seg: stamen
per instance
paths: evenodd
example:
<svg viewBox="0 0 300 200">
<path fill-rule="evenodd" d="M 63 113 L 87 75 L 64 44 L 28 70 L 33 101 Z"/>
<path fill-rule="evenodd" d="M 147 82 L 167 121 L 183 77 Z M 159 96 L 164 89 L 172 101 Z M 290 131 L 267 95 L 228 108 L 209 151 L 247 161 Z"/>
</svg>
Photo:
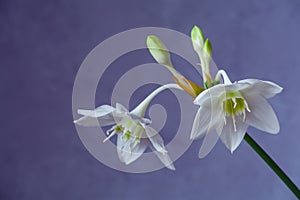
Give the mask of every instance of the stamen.
<svg viewBox="0 0 300 200">
<path fill-rule="evenodd" d="M 236 122 L 235 115 L 232 115 L 232 117 L 234 128 L 235 133 L 237 130 L 236 126 Z"/>
<path fill-rule="evenodd" d="M 114 130 L 116 127 L 117 126 L 113 126 L 113 127 L 106 131 L 106 135 L 110 135 L 110 132 Z"/>
<path fill-rule="evenodd" d="M 245 122 L 246 118 L 246 113 L 244 109 L 243 111 L 243 122 Z"/>
<path fill-rule="evenodd" d="M 224 122 L 225 126 L 227 123 L 226 116 L 225 112 L 223 116 Z"/>
<path fill-rule="evenodd" d="M 246 109 L 248 112 L 252 112 L 251 111 L 248 104 L 246 100 L 244 98 L 245 107 L 246 105 Z"/>
<path fill-rule="evenodd" d="M 114 130 L 108 137 L 103 140 L 103 144 L 104 143 L 110 139 L 110 138 L 116 134 L 116 132 Z"/>
<path fill-rule="evenodd" d="M 132 155 L 132 142 L 129 146 L 130 150 L 130 155 Z"/>
<path fill-rule="evenodd" d="M 234 108 L 235 109 L 237 105 L 236 99 L 234 98 L 232 98 L 232 100 L 234 103 L 233 109 Z"/>
</svg>

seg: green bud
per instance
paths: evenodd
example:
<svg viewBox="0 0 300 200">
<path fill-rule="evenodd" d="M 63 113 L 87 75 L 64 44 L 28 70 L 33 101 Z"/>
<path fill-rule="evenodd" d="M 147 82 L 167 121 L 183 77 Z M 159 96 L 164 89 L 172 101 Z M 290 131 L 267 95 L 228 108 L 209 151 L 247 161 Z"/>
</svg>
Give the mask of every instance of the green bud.
<svg viewBox="0 0 300 200">
<path fill-rule="evenodd" d="M 153 35 L 151 35 L 147 37 L 147 46 L 151 54 L 158 63 L 169 67 L 173 67 L 171 63 L 170 56 L 170 54 L 168 50 L 161 40 L 157 37 Z"/>
<path fill-rule="evenodd" d="M 200 52 L 204 44 L 204 36 L 202 31 L 198 26 L 194 26 L 192 30 L 191 31 L 191 38 L 193 45 L 194 50 L 198 53 Z"/>
<path fill-rule="evenodd" d="M 204 45 L 204 53 L 208 55 L 204 55 L 207 56 L 212 57 L 212 47 L 211 43 L 209 39 L 206 39 Z"/>
</svg>

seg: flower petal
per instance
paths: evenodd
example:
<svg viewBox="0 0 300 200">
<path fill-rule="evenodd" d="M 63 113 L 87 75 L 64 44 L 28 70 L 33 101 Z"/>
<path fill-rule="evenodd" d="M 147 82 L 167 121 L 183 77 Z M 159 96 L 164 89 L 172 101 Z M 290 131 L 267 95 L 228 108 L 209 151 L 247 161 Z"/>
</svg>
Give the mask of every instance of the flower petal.
<svg viewBox="0 0 300 200">
<path fill-rule="evenodd" d="M 166 152 L 163 140 L 161 136 L 160 136 L 156 130 L 151 127 L 147 126 L 144 126 L 145 131 L 148 138 L 155 149 L 155 150 L 160 152 L 162 153 L 166 153 Z"/>
<path fill-rule="evenodd" d="M 194 101 L 194 104 L 201 105 L 203 106 L 208 100 L 212 98 L 216 98 L 219 99 L 220 97 L 221 96 L 227 92 L 232 91 L 237 91 L 241 90 L 250 86 L 250 84 L 248 83 L 234 83 L 232 84 L 219 84 L 208 89 L 199 94 Z"/>
<path fill-rule="evenodd" d="M 214 97 L 218 98 L 218 97 L 223 94 L 221 93 L 225 91 L 225 87 L 224 86 L 220 84 L 220 85 L 213 86 L 212 88 L 205 90 L 202 92 L 195 98 L 194 103 L 194 104 L 198 105 L 202 105 L 210 99 Z"/>
<path fill-rule="evenodd" d="M 232 117 L 227 117 L 227 122 L 225 126 L 224 126 L 220 137 L 222 141 L 229 150 L 230 150 L 232 154 L 234 150 L 239 146 L 243 139 L 246 132 L 248 126 L 243 120 L 241 116 L 236 116 L 236 131 L 235 131 Z"/>
<path fill-rule="evenodd" d="M 112 112 L 116 109 L 108 105 L 103 105 L 93 110 L 89 110 L 79 109 L 78 112 L 78 114 L 85 115 L 79 119 L 74 121 L 74 123 L 75 123 L 82 126 L 90 127 L 105 126 L 115 124 L 115 121 L 112 115 Z"/>
<path fill-rule="evenodd" d="M 78 109 L 78 114 L 85 115 L 83 116 L 96 117 L 101 117 L 109 114 L 110 113 L 111 113 L 116 109 L 111 106 L 107 105 L 103 105 L 93 110 L 90 110 Z"/>
<path fill-rule="evenodd" d="M 246 123 L 263 131 L 270 133 L 275 134 L 279 132 L 280 128 L 278 120 L 274 111 L 270 105 L 266 100 L 265 98 L 259 95 L 253 95 L 243 94 L 247 101 L 249 105 L 249 107 L 251 111 L 249 114 L 247 111 Z"/>
<path fill-rule="evenodd" d="M 129 116 L 134 120 L 136 120 L 145 125 L 148 125 L 152 123 L 153 122 L 149 119 L 140 117 L 134 114 L 131 114 L 130 112 Z"/>
<path fill-rule="evenodd" d="M 121 113 L 128 113 L 128 110 L 121 104 L 120 103 L 116 103 L 116 110 Z"/>
<path fill-rule="evenodd" d="M 99 122 L 98 122 L 97 118 L 85 116 L 83 117 L 82 117 L 76 120 L 74 120 L 74 123 L 81 126 L 91 127 L 95 127 L 100 126 Z"/>
<path fill-rule="evenodd" d="M 220 136 L 219 135 L 216 130 L 217 129 L 211 128 L 210 129 L 209 128 L 202 144 L 198 154 L 199 158 L 204 158 L 213 148 L 216 144 Z"/>
<path fill-rule="evenodd" d="M 117 140 L 117 150 L 120 161 L 125 163 L 127 165 L 131 163 L 140 157 L 144 152 L 147 147 L 147 145 L 145 141 L 143 140 L 139 140 L 141 141 L 137 144 L 133 144 L 135 143 L 135 140 L 125 140 L 127 139 L 123 138 L 123 134 L 119 134 Z"/>
<path fill-rule="evenodd" d="M 193 140 L 198 139 L 202 137 L 206 134 L 211 118 L 211 110 L 208 108 L 204 107 L 200 107 L 198 110 L 194 120 L 191 133 L 190 138 L 191 139 Z"/>
<path fill-rule="evenodd" d="M 218 140 L 225 122 L 223 116 L 224 116 L 219 99 L 215 98 L 208 100 L 210 103 L 212 105 L 208 111 L 210 114 L 210 118 L 207 119 L 206 123 L 207 123 L 204 134 L 206 134 L 199 152 L 199 156 L 200 158 L 204 158 L 212 149 L 214 147 Z M 209 103 L 206 102 L 204 103 L 208 105 Z M 203 107 L 206 108 L 208 107 Z"/>
<path fill-rule="evenodd" d="M 161 152 L 156 150 L 154 146 L 151 144 L 149 145 L 152 150 L 157 156 L 166 167 L 172 170 L 175 170 L 175 165 L 174 167 L 173 162 L 169 156 L 166 150 L 165 151 L 164 153 Z"/>
<path fill-rule="evenodd" d="M 276 84 L 272 82 L 268 81 L 264 81 L 256 79 L 247 79 L 239 81 L 239 83 L 247 83 L 251 84 L 251 87 L 247 88 L 245 92 L 249 93 L 253 92 L 254 93 L 259 94 L 266 98 L 270 98 L 279 93 L 283 90 L 283 88 Z"/>
</svg>

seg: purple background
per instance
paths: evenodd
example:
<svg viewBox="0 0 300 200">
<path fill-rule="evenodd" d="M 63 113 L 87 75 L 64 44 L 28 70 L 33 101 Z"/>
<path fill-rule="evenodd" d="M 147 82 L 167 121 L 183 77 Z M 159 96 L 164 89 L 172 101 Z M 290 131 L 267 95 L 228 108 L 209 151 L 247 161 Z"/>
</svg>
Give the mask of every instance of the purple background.
<svg viewBox="0 0 300 200">
<path fill-rule="evenodd" d="M 157 1 L 100 1 L 61 0 L 53 1 L 30 0 L 24 1 L 0 0 L 0 64 L 2 71 L 0 75 L 1 108 L 0 145 L 0 199 L 156 199 L 295 199 L 287 188 L 262 161 L 244 141 L 232 156 L 220 141 L 206 159 L 198 160 L 197 155 L 201 141 L 195 141 L 185 155 L 175 162 L 176 172 L 165 169 L 147 174 L 126 174 L 111 169 L 96 161 L 86 150 L 79 138 L 72 122 L 71 98 L 74 79 L 81 63 L 85 57 L 96 45 L 110 36 L 131 28 L 153 26 L 169 28 L 188 34 L 194 24 L 200 25 L 213 44 L 214 59 L 218 66 L 226 69 L 233 80 L 252 77 L 274 81 L 284 87 L 284 92 L 270 101 L 275 108 L 281 124 L 281 131 L 279 135 L 273 136 L 251 128 L 249 132 L 269 153 L 296 183 L 300 186 L 300 175 L 299 120 L 300 108 L 298 104 L 300 98 L 299 87 L 300 58 L 299 54 L 300 36 L 300 2 L 296 0 L 276 1 L 175 1 L 171 0 Z M 141 56 L 133 56 L 137 65 L 153 61 L 149 54 L 141 52 Z M 124 66 L 129 68 L 133 64 L 132 59 L 125 59 Z M 188 74 L 187 68 L 178 67 L 183 73 Z M 166 92 L 164 99 L 169 97 Z M 197 77 L 190 75 L 192 79 Z"/>
</svg>

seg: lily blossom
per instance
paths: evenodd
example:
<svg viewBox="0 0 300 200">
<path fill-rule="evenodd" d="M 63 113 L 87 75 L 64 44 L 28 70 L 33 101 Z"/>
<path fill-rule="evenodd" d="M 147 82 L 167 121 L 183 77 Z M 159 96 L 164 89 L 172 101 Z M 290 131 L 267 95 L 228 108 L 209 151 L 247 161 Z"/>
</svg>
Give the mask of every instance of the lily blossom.
<svg viewBox="0 0 300 200">
<path fill-rule="evenodd" d="M 79 109 L 77 113 L 84 116 L 74 121 L 75 124 L 88 127 L 103 126 L 114 125 L 106 132 L 108 136 L 103 142 L 105 142 L 115 135 L 117 135 L 117 150 L 120 161 L 125 163 L 127 165 L 139 158 L 144 152 L 148 145 L 168 169 L 175 170 L 175 168 L 170 157 L 169 156 L 164 144 L 162 137 L 158 134 L 156 130 L 149 126 L 151 120 L 143 118 L 148 105 L 153 98 L 161 91 L 170 88 L 182 89 L 175 84 L 167 84 L 158 88 L 147 97 L 134 109 L 130 112 L 123 106 L 121 104 L 117 103 L 115 108 L 109 105 L 103 105 L 93 110 L 87 110 Z"/>
<path fill-rule="evenodd" d="M 225 145 L 232 153 L 239 146 L 245 135 L 248 126 L 252 126 L 260 130 L 273 134 L 278 133 L 280 129 L 277 117 L 269 103 L 265 100 L 281 92 L 282 88 L 276 84 L 271 82 L 254 79 L 247 79 L 232 83 L 224 70 L 219 70 L 216 80 L 219 80 L 221 75 L 222 75 L 224 83 L 216 85 L 199 94 L 194 101 L 195 104 L 200 106 L 195 118 L 191 134 L 191 139 L 195 139 L 200 138 L 206 135 L 202 146 L 199 153 L 199 157 L 202 158 L 207 155 L 215 144 L 219 136 Z M 214 137 L 209 135 L 215 135 L 215 139 Z"/>
</svg>

